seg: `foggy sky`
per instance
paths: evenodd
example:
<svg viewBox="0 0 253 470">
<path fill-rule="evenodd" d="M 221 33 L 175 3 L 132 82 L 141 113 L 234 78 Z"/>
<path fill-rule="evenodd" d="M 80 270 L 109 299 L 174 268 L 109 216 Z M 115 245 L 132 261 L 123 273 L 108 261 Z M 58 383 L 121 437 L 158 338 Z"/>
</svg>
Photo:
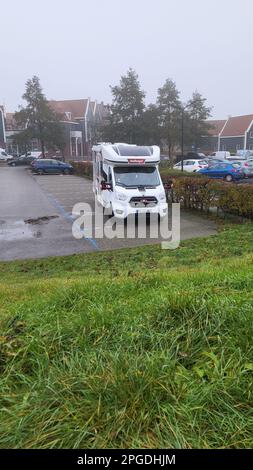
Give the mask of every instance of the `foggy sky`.
<svg viewBox="0 0 253 470">
<path fill-rule="evenodd" d="M 253 114 L 253 94 L 252 90 L 253 76 L 252 44 L 253 40 L 253 0 L 55 0 L 0 0 L 0 102 L 10 111 L 14 111 L 20 103 L 26 80 L 35 74 L 39 76 L 47 99 L 73 99 L 89 97 L 109 103 L 111 99 L 109 85 L 116 85 L 130 66 L 137 71 L 143 88 L 146 92 L 146 103 L 155 102 L 157 90 L 167 78 L 172 78 L 181 92 L 181 99 L 186 102 L 196 89 L 207 98 L 208 105 L 213 106 L 213 118 L 225 118 L 229 115 Z"/>
</svg>

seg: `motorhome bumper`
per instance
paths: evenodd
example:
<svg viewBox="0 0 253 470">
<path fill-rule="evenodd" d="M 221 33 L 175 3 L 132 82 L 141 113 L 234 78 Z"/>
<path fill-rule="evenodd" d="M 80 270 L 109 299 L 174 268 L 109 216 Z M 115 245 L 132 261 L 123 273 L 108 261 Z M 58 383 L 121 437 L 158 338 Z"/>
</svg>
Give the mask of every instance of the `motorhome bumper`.
<svg viewBox="0 0 253 470">
<path fill-rule="evenodd" d="M 113 212 L 115 216 L 115 217 L 124 219 L 128 217 L 129 215 L 146 214 L 159 214 L 160 217 L 165 217 L 167 213 L 168 210 L 166 202 L 162 204 L 159 204 L 154 207 L 142 207 L 134 208 L 130 206 L 129 205 L 125 207 L 119 206 L 114 206 L 113 208 Z"/>
</svg>

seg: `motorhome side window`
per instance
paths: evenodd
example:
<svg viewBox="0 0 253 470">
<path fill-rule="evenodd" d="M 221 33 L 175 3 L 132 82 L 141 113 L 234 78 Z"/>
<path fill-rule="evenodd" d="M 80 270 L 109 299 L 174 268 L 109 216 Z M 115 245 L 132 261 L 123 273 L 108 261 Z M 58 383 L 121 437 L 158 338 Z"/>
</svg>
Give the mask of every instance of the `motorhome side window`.
<svg viewBox="0 0 253 470">
<path fill-rule="evenodd" d="M 109 167 L 108 178 L 108 182 L 111 183 L 112 183 L 112 172 L 110 168 Z"/>
<path fill-rule="evenodd" d="M 101 178 L 106 181 L 107 180 L 107 176 L 105 172 L 103 166 L 103 164 L 100 160 L 99 164 L 100 166 L 100 170 Z"/>
</svg>

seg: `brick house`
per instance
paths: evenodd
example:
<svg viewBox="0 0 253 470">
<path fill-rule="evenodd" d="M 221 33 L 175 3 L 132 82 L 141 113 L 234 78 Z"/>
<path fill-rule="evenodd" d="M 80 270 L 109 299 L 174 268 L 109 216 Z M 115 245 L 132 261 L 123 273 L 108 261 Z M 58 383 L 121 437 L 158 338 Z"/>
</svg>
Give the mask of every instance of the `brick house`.
<svg viewBox="0 0 253 470">
<path fill-rule="evenodd" d="M 99 126 L 104 122 L 108 113 L 108 106 L 104 105 L 104 103 L 97 103 L 96 101 L 92 101 L 89 99 L 54 101 L 49 101 L 49 104 L 53 110 L 62 116 L 62 123 L 69 134 L 69 139 L 66 150 L 66 154 L 74 157 L 90 156 L 91 152 L 91 148 L 96 139 L 99 130 Z"/>
<path fill-rule="evenodd" d="M 102 103 L 94 102 L 89 99 L 69 100 L 50 100 L 48 103 L 53 110 L 60 115 L 61 122 L 66 138 L 66 146 L 63 153 L 65 158 L 70 160 L 74 158 L 80 159 L 89 157 L 91 153 L 91 148 L 96 139 L 100 125 L 102 124 L 109 112 L 108 107 Z M 14 117 L 14 113 L 5 113 L 2 106 L 2 120 L 5 131 L 5 146 L 10 154 L 20 153 L 18 147 L 13 141 L 13 136 L 22 130 L 15 121 Z M 40 150 L 39 142 L 35 139 L 29 142 L 29 150 Z M 61 153 L 47 149 L 48 156 Z M 1 114 L 0 116 L 0 141 L 1 139 Z"/>
</svg>

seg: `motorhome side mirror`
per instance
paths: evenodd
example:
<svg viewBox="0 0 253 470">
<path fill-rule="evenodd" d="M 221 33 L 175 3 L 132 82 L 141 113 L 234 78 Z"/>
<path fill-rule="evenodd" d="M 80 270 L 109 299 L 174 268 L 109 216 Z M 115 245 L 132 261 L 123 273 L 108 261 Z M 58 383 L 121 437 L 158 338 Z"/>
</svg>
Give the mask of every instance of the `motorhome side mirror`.
<svg viewBox="0 0 253 470">
<path fill-rule="evenodd" d="M 173 185 L 173 181 L 171 180 L 167 181 L 169 182 L 164 183 L 164 189 L 167 191 L 171 189 L 172 189 Z"/>
<path fill-rule="evenodd" d="M 101 184 L 101 188 L 102 192 L 104 190 L 112 190 L 112 184 L 110 182 L 102 181 Z"/>
</svg>

